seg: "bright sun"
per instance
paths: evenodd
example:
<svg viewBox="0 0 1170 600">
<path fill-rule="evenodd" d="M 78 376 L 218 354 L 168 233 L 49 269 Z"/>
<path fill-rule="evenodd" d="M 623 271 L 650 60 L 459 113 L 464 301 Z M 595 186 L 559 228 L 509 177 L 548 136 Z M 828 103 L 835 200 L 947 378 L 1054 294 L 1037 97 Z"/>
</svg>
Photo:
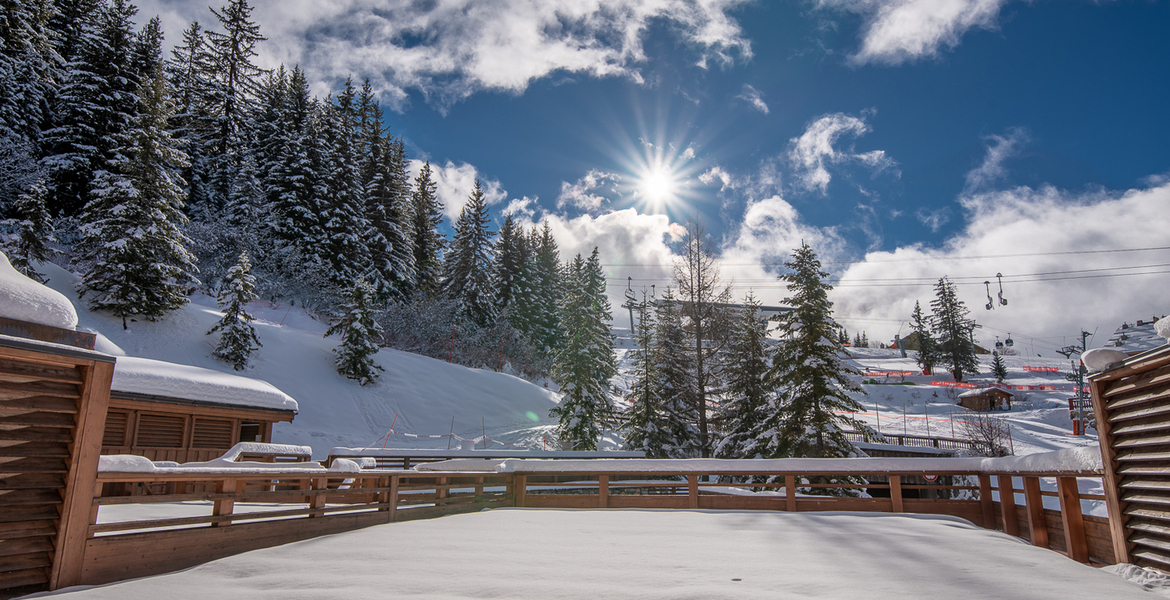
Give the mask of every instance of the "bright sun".
<svg viewBox="0 0 1170 600">
<path fill-rule="evenodd" d="M 656 168 L 644 175 L 641 182 L 641 190 L 648 200 L 657 203 L 665 203 L 672 197 L 675 191 L 673 178 L 669 172 L 660 168 Z"/>
</svg>

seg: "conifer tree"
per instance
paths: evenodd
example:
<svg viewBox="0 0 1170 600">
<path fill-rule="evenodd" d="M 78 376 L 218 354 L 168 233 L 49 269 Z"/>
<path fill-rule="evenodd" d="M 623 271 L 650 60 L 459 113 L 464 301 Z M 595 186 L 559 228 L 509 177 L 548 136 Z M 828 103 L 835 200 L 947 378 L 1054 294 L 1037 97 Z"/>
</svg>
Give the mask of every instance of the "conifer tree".
<svg viewBox="0 0 1170 600">
<path fill-rule="evenodd" d="M 993 351 L 992 372 L 996 379 L 997 383 L 1003 383 L 1008 376 L 1007 368 L 1002 356 L 997 351 Z"/>
<path fill-rule="evenodd" d="M 48 104 L 52 94 L 60 60 L 54 49 L 49 23 L 55 7 L 49 0 L 27 0 L 20 2 L 5 2 L 0 16 L 0 218 L 24 194 L 44 177 L 38 163 L 41 128 L 52 115 Z"/>
<path fill-rule="evenodd" d="M 190 241 L 179 229 L 186 221 L 181 211 L 183 204 L 182 181 L 178 174 L 185 159 L 166 129 L 173 107 L 167 95 L 166 82 L 160 71 L 155 79 L 141 86 L 139 93 L 142 100 L 135 129 L 122 137 L 125 144 L 116 154 L 123 159 L 107 161 L 105 169 L 96 174 L 92 201 L 88 203 L 82 216 L 82 263 L 88 266 L 79 287 L 81 296 L 88 294 L 91 310 L 110 310 L 125 321 L 127 316 L 139 315 L 152 320 L 187 303 L 186 288 L 196 284 L 194 258 L 188 249 Z"/>
<path fill-rule="evenodd" d="M 442 255 L 445 244 L 445 240 L 438 228 L 442 221 L 442 206 L 436 194 L 437 185 L 433 180 L 429 161 L 424 163 L 415 179 L 414 188 L 411 198 L 411 243 L 415 275 L 414 292 L 426 296 L 432 296 L 438 293 L 441 287 Z"/>
<path fill-rule="evenodd" d="M 455 301 L 461 314 L 480 327 L 488 327 L 494 320 L 496 315 L 491 278 L 491 241 L 495 233 L 488 228 L 490 223 L 485 195 L 478 178 L 473 190 L 454 227 L 454 234 L 449 253 L 445 256 L 443 289 L 446 296 Z"/>
<path fill-rule="evenodd" d="M 767 333 L 766 321 L 760 316 L 760 304 L 750 292 L 744 302 L 745 309 L 738 315 L 725 359 L 726 365 L 724 372 L 728 374 L 726 397 L 718 413 L 723 426 L 724 434 L 714 453 L 717 458 L 759 458 L 764 456 L 757 447 L 757 433 L 759 425 L 764 419 L 764 411 L 772 389 L 767 378 L 769 366 L 769 350 L 766 343 Z"/>
<path fill-rule="evenodd" d="M 924 374 L 930 374 L 940 361 L 939 351 L 936 340 L 932 336 L 929 318 L 924 316 L 921 310 L 920 303 L 916 301 L 915 308 L 911 316 L 910 324 L 917 341 L 918 348 L 916 358 L 916 363 L 922 370 Z"/>
<path fill-rule="evenodd" d="M 656 328 L 655 333 L 656 351 L 655 355 L 656 369 L 659 374 L 659 392 L 664 420 L 664 436 L 667 440 L 666 455 L 672 458 L 691 458 L 701 456 L 701 445 L 698 424 L 697 394 L 694 380 L 695 370 L 690 336 L 684 327 L 680 302 L 671 287 L 667 287 L 655 307 Z"/>
<path fill-rule="evenodd" d="M 495 249 L 493 268 L 493 279 L 495 291 L 495 303 L 497 312 L 502 313 L 514 303 L 523 268 L 528 261 L 527 239 L 521 227 L 517 225 L 511 213 L 505 215 L 504 223 L 501 227 Z"/>
<path fill-rule="evenodd" d="M 962 381 L 964 374 L 978 373 L 978 361 L 971 336 L 975 326 L 974 320 L 968 318 L 969 311 L 963 302 L 957 298 L 953 283 L 943 276 L 935 286 L 936 298 L 931 302 L 932 312 L 932 330 L 937 335 L 940 362 L 949 366 L 955 381 Z"/>
<path fill-rule="evenodd" d="M 630 351 L 631 361 L 634 366 L 633 379 L 627 399 L 631 406 L 625 413 L 622 428 L 624 432 L 624 446 L 626 450 L 643 451 L 647 458 L 670 458 L 668 450 L 672 444 L 669 434 L 670 422 L 667 413 L 663 410 L 661 392 L 662 386 L 657 357 L 657 345 L 655 337 L 656 326 L 653 310 L 644 292 L 643 299 L 637 306 L 638 324 L 636 330 L 638 347 Z"/>
<path fill-rule="evenodd" d="M 613 353 L 611 332 L 607 323 L 611 319 L 609 303 L 604 294 L 604 279 L 596 247 L 589 259 L 584 259 L 578 254 L 568 270 L 566 292 L 561 305 L 561 318 L 565 328 L 566 342 L 555 357 L 551 375 L 558 383 L 564 395 L 559 405 L 551 410 L 549 415 L 558 419 L 558 438 L 575 450 L 596 450 L 598 441 L 612 409 L 608 391 L 610 378 L 616 373 L 616 360 Z"/>
<path fill-rule="evenodd" d="M 36 182 L 24 193 L 19 196 L 12 209 L 15 216 L 0 223 L 13 230 L 6 235 L 0 235 L 1 244 L 13 267 L 26 276 L 44 284 L 48 280 L 33 268 L 32 261 L 44 262 L 54 254 L 47 244 L 54 241 L 52 220 L 46 207 L 47 188 L 40 182 Z"/>
<path fill-rule="evenodd" d="M 238 371 L 246 368 L 250 354 L 262 346 L 251 323 L 255 318 L 244 309 L 247 303 L 258 297 L 255 291 L 255 277 L 250 274 L 251 264 L 246 252 L 240 254 L 237 264 L 228 271 L 224 289 L 218 303 L 223 311 L 223 317 L 207 334 L 223 331 L 219 342 L 213 353 L 214 356 L 229 363 Z"/>
<path fill-rule="evenodd" d="M 374 291 L 368 283 L 359 280 L 350 290 L 346 317 L 329 328 L 325 335 L 328 336 L 339 332 L 342 336 L 342 344 L 335 348 L 335 363 L 338 373 L 363 385 L 372 384 L 379 375 L 374 371 L 384 371 L 382 367 L 373 362 L 373 357 L 380 349 L 382 338 L 382 329 L 374 317 Z"/>
<path fill-rule="evenodd" d="M 550 224 L 546 221 L 540 231 L 533 230 L 529 235 L 528 245 L 531 257 L 521 272 L 520 280 L 515 292 L 515 310 L 509 312 L 513 325 L 530 339 L 536 350 L 551 354 L 560 345 L 564 334 L 559 318 L 558 307 L 564 294 L 558 246 L 552 235 Z"/>
<path fill-rule="evenodd" d="M 859 452 L 842 432 L 846 429 L 867 430 L 866 424 L 842 414 L 864 411 L 863 407 L 851 397 L 850 393 L 863 393 L 862 388 L 850 378 L 858 373 L 841 360 L 838 347 L 831 339 L 838 326 L 832 319 L 832 305 L 827 294 L 831 287 L 822 280 L 827 276 L 813 250 L 803 242 L 785 265 L 791 270 L 780 278 L 786 282 L 791 295 L 782 301 L 794 309 L 781 316 L 779 330 L 781 336 L 768 377 L 776 392 L 769 399 L 766 419 L 756 431 L 760 455 L 767 457 L 810 457 L 823 458 L 859 456 Z"/>
<path fill-rule="evenodd" d="M 347 286 L 368 269 L 370 262 L 365 236 L 370 227 L 363 210 L 363 200 L 358 177 L 353 131 L 351 125 L 352 94 L 338 99 L 344 104 L 336 105 L 328 100 L 321 104 L 316 120 L 319 125 L 310 150 L 316 150 L 320 157 L 318 170 L 321 176 L 317 181 L 316 195 L 322 210 L 318 215 L 321 225 L 320 237 L 314 248 L 327 262 L 334 283 L 342 287 Z"/>
<path fill-rule="evenodd" d="M 273 239 L 276 252 L 286 258 L 288 262 L 305 264 L 311 267 L 320 266 L 320 259 L 313 245 L 324 237 L 319 215 L 323 212 L 317 194 L 319 190 L 319 165 L 314 159 L 312 147 L 314 143 L 313 116 L 314 106 L 303 71 L 294 67 L 276 115 L 277 120 L 276 145 L 265 183 L 270 209 L 266 228 Z"/>
</svg>

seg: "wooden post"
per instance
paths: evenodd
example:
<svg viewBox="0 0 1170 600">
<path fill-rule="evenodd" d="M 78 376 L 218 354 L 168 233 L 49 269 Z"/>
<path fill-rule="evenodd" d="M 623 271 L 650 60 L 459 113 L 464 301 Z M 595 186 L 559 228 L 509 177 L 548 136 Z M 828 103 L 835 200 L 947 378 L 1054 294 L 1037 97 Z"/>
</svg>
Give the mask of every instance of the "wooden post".
<svg viewBox="0 0 1170 600">
<path fill-rule="evenodd" d="M 888 477 L 892 504 L 892 512 L 899 513 L 904 512 L 900 476 L 898 475 L 891 475 Z"/>
<path fill-rule="evenodd" d="M 786 475 L 785 478 L 786 500 L 786 510 L 790 512 L 797 512 L 796 491 L 796 479 L 795 475 Z"/>
<path fill-rule="evenodd" d="M 692 509 L 696 509 L 699 507 L 698 486 L 698 475 L 687 475 L 688 485 L 688 507 Z"/>
<path fill-rule="evenodd" d="M 390 489 L 389 494 L 389 522 L 394 522 L 396 519 L 397 506 L 399 501 L 399 475 L 391 475 L 389 485 Z"/>
<path fill-rule="evenodd" d="M 1076 477 L 1057 477 L 1057 484 L 1060 501 L 1064 534 L 1069 557 L 1079 562 L 1089 563 L 1088 549 Z"/>
<path fill-rule="evenodd" d="M 609 492 L 609 475 L 599 475 L 599 485 L 598 489 L 599 501 L 599 508 L 608 508 Z"/>
<path fill-rule="evenodd" d="M 516 474 L 513 476 L 515 492 L 514 493 L 514 505 L 517 507 L 525 507 L 526 485 L 526 475 L 522 474 Z"/>
<path fill-rule="evenodd" d="M 449 495 L 449 490 L 445 487 L 448 483 L 449 479 L 446 477 L 439 477 L 436 482 L 436 500 L 447 499 Z"/>
<path fill-rule="evenodd" d="M 311 496 L 310 507 L 315 510 L 309 514 L 310 519 L 324 516 L 324 513 L 315 509 L 321 509 L 325 507 L 326 501 L 326 496 L 323 492 Z M 311 489 L 317 491 L 323 491 L 327 489 L 328 485 L 328 478 L 316 477 L 311 479 Z"/>
<path fill-rule="evenodd" d="M 82 382 L 74 440 L 64 492 L 53 563 L 50 572 L 49 589 L 54 590 L 79 583 L 82 570 L 85 541 L 87 537 L 95 490 L 98 460 L 109 402 L 109 394 L 115 363 L 95 361 L 79 368 Z"/>
<path fill-rule="evenodd" d="M 234 508 L 234 500 L 230 499 L 218 499 L 213 502 L 212 516 L 221 516 L 232 515 Z M 215 489 L 216 493 L 233 493 L 237 491 L 237 480 L 233 479 L 224 479 L 217 482 Z M 212 523 L 212 527 L 226 526 L 230 524 L 230 521 L 216 522 Z"/>
<path fill-rule="evenodd" d="M 1044 515 L 1043 498 L 1038 477 L 1024 477 L 1025 499 L 1032 545 L 1049 548 L 1049 539 L 1046 521 Z"/>
<path fill-rule="evenodd" d="M 979 483 L 980 500 L 982 509 L 983 523 L 983 528 L 996 529 L 996 522 L 994 512 L 994 503 L 992 495 L 992 488 L 989 475 L 983 474 L 978 475 Z"/>
<path fill-rule="evenodd" d="M 1013 479 L 1010 475 L 1002 475 L 997 475 L 998 484 L 1000 495 L 1001 510 L 1004 523 L 1003 531 L 1009 535 L 1015 536 L 1019 536 L 1018 519 L 1016 509 Z"/>
<path fill-rule="evenodd" d="M 1104 465 L 1103 485 L 1106 498 L 1110 528 L 1115 560 L 1119 563 L 1131 563 L 1127 524 L 1128 518 L 1125 512 L 1125 503 L 1121 499 L 1120 483 L 1116 471 L 1118 466 L 1114 445 L 1113 426 L 1106 417 L 1110 414 L 1106 408 L 1104 398 L 1104 382 L 1097 380 L 1090 380 L 1091 396 L 1094 414 L 1098 415 L 1097 422 L 1098 437 Z"/>
</svg>

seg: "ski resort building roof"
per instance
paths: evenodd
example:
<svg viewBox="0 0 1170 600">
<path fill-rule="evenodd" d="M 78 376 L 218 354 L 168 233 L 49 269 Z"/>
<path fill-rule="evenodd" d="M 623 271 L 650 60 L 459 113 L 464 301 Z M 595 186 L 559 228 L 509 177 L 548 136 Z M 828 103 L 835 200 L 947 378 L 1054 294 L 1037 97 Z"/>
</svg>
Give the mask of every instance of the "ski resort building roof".
<svg viewBox="0 0 1170 600">
<path fill-rule="evenodd" d="M 1107 340 L 1104 347 L 1120 350 L 1132 356 L 1132 355 L 1150 350 L 1165 344 L 1166 340 L 1155 331 L 1155 324 L 1159 317 L 1153 316 L 1148 319 L 1138 319 L 1133 323 L 1124 322 Z"/>
</svg>

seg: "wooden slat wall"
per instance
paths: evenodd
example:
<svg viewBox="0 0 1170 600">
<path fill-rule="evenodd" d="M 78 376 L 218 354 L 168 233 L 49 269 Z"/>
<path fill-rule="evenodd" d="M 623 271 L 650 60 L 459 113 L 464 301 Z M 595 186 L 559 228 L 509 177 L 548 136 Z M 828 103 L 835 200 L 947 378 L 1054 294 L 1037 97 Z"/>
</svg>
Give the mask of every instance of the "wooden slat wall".
<svg viewBox="0 0 1170 600">
<path fill-rule="evenodd" d="M 77 516 L 75 504 L 92 495 L 113 364 L 0 346 L 0 599 L 48 589 L 58 576 L 70 522 Z M 78 493 L 78 485 L 87 489 Z"/>
<path fill-rule="evenodd" d="M 1145 356 L 1136 357 L 1123 367 L 1091 378 L 1094 408 L 1097 416 L 1098 430 L 1106 467 L 1105 485 L 1113 524 L 1115 553 L 1118 560 L 1170 572 L 1170 350 L 1160 350 Z"/>
</svg>

